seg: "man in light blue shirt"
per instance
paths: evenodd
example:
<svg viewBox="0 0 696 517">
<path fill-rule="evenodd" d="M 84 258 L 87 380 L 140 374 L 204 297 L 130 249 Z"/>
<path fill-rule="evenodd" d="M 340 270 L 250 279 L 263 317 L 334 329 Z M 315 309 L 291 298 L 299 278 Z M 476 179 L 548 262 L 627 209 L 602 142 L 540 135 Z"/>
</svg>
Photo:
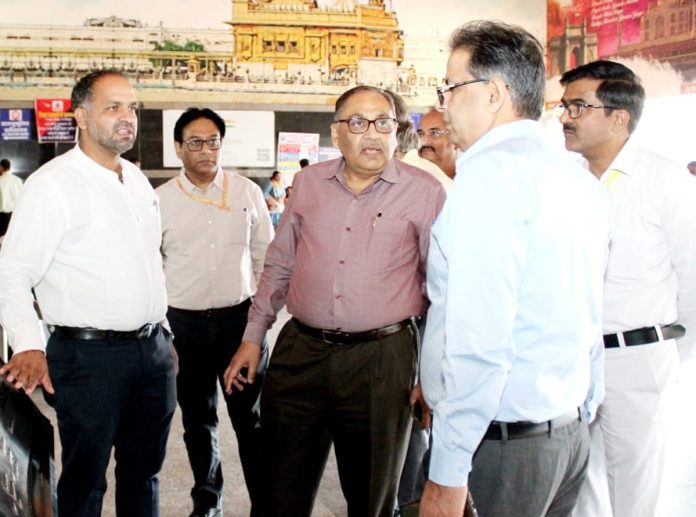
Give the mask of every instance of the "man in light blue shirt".
<svg viewBox="0 0 696 517">
<path fill-rule="evenodd" d="M 421 380 L 425 398 L 434 411 L 433 440 L 429 477 L 421 504 L 421 515 L 461 516 L 469 487 L 482 517 L 567 515 L 574 505 L 587 468 L 588 450 L 587 420 L 603 394 L 601 376 L 593 378 L 592 372 L 602 372 L 601 319 L 603 276 L 610 235 L 605 194 L 580 167 L 544 142 L 537 123 L 543 104 L 545 73 L 542 48 L 536 39 L 520 27 L 489 21 L 467 23 L 452 34 L 446 84 L 437 90 L 452 139 L 465 151 L 458 161 L 455 183 L 432 231 L 428 271 L 428 292 L 431 304 L 423 346 Z"/>
</svg>

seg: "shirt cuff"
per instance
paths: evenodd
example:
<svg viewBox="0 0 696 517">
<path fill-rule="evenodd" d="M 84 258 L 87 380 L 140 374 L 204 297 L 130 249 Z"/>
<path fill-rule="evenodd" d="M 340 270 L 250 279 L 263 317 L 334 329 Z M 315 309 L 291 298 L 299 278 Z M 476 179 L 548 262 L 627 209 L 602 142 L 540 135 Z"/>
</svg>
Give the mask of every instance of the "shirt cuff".
<svg viewBox="0 0 696 517">
<path fill-rule="evenodd" d="M 433 443 L 431 450 L 431 456 L 428 476 L 430 480 L 440 485 L 451 487 L 458 487 L 467 486 L 468 482 L 468 477 L 471 470 L 472 455 L 461 451 L 453 451 Z"/>
<path fill-rule="evenodd" d="M 45 352 L 46 346 L 46 337 L 42 322 L 37 319 L 35 324 L 19 326 L 14 332 L 4 329 L 8 334 L 8 343 L 15 355 L 30 350 L 37 350 Z"/>
<path fill-rule="evenodd" d="M 264 325 L 257 323 L 249 321 L 245 329 L 242 339 L 243 342 L 247 341 L 256 344 L 260 346 L 262 350 L 267 346 L 266 343 L 265 337 L 267 330 Z"/>
</svg>

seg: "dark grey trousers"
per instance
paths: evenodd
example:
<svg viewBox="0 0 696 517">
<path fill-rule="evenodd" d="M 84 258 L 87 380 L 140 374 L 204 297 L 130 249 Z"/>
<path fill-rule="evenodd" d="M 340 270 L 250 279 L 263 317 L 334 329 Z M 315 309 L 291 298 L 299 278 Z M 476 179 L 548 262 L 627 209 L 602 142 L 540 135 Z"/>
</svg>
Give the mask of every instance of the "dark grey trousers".
<svg viewBox="0 0 696 517">
<path fill-rule="evenodd" d="M 271 358 L 261 396 L 261 428 L 263 440 L 264 472 L 263 516 L 268 517 L 310 517 L 330 447 L 333 442 L 341 486 L 348 504 L 347 517 L 392 517 L 396 500 L 397 487 L 404 460 L 411 417 L 408 403 L 416 372 L 418 339 L 415 327 L 409 326 L 401 331 L 377 340 L 349 345 L 332 345 L 302 333 L 292 319 L 282 330 Z"/>
<path fill-rule="evenodd" d="M 578 421 L 545 434 L 528 438 L 508 440 L 483 440 L 474 456 L 472 471 L 469 478 L 469 488 L 481 517 L 519 517 L 568 516 L 575 504 L 587 471 L 589 452 L 589 439 L 587 423 Z"/>
</svg>

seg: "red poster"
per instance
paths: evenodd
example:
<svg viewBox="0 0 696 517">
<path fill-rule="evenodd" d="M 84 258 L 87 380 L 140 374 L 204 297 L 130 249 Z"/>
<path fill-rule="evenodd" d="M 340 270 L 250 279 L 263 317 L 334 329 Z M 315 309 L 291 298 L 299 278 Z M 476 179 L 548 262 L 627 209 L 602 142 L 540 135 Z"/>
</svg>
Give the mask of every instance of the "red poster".
<svg viewBox="0 0 696 517">
<path fill-rule="evenodd" d="M 548 71 L 550 76 L 555 76 L 577 66 L 599 59 L 610 59 L 639 57 L 668 63 L 689 81 L 693 81 L 696 76 L 696 29 L 692 3 L 660 0 L 547 0 L 547 11 Z"/>
<path fill-rule="evenodd" d="M 35 111 L 38 139 L 39 143 L 68 143 L 76 141 L 77 131 L 77 126 L 71 108 L 71 103 L 69 99 L 35 99 Z"/>
</svg>

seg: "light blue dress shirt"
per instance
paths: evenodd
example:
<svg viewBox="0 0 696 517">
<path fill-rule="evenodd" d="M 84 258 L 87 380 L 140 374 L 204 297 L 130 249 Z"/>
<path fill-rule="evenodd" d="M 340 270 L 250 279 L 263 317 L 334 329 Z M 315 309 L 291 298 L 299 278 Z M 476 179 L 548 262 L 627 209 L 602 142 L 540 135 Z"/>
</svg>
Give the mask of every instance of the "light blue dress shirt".
<svg viewBox="0 0 696 517">
<path fill-rule="evenodd" d="M 496 127 L 471 146 L 458 160 L 455 181 L 443 209 L 432 230 L 427 272 L 428 292 L 431 304 L 422 350 L 421 380 L 426 400 L 434 411 L 433 440 L 429 477 L 433 482 L 448 486 L 466 486 L 473 455 L 491 421 L 516 422 L 523 421 L 540 422 L 555 418 L 587 403 L 586 410 L 592 412 L 603 396 L 601 326 L 603 275 L 607 259 L 609 236 L 609 221 L 606 194 L 596 178 L 543 140 L 536 121 L 523 120 Z M 599 374 L 591 382 L 591 372 Z"/>
</svg>

